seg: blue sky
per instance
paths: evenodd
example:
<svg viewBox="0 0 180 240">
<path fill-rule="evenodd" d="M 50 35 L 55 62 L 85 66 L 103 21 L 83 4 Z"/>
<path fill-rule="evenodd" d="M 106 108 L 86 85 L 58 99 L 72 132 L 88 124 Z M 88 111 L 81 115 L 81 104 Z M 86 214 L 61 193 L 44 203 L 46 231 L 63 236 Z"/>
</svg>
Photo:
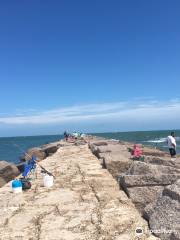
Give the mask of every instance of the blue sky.
<svg viewBox="0 0 180 240">
<path fill-rule="evenodd" d="M 60 133 L 65 129 L 92 132 L 162 129 L 179 128 L 180 118 L 180 43 L 180 0 L 154 0 L 149 1 L 139 0 L 108 0 L 75 1 L 71 0 L 57 1 L 10 1 L 0 1 L 0 80 L 1 86 L 0 103 L 0 136 L 25 135 Z"/>
</svg>

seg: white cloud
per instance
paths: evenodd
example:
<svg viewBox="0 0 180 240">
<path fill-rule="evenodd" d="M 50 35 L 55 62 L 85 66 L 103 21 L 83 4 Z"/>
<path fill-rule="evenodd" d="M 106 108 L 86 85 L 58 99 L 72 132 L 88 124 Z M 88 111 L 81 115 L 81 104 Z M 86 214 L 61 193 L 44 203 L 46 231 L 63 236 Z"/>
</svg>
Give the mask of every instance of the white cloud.
<svg viewBox="0 0 180 240">
<path fill-rule="evenodd" d="M 91 104 L 76 106 L 66 107 L 57 109 L 53 109 L 39 112 L 35 111 L 35 109 L 28 111 L 23 111 L 21 112 L 18 110 L 17 114 L 11 116 L 5 117 L 0 117 L 0 124 L 15 125 L 25 125 L 32 124 L 30 125 L 47 124 L 53 124 L 85 122 L 120 122 L 129 122 L 129 124 L 133 124 L 133 122 L 166 122 L 171 124 L 175 119 L 176 122 L 180 120 L 180 99 L 172 99 L 168 101 L 158 101 L 154 99 L 144 100 L 137 100 L 137 99 L 133 101 L 108 103 Z"/>
</svg>

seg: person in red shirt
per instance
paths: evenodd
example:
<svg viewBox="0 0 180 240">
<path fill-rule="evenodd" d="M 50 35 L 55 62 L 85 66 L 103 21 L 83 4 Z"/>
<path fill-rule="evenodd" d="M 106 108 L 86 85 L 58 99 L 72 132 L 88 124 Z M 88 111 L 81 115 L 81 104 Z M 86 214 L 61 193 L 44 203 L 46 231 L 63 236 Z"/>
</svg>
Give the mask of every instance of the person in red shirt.
<svg viewBox="0 0 180 240">
<path fill-rule="evenodd" d="M 142 150 L 139 145 L 135 144 L 131 154 L 133 155 L 131 156 L 135 159 L 138 159 L 142 157 Z"/>
</svg>

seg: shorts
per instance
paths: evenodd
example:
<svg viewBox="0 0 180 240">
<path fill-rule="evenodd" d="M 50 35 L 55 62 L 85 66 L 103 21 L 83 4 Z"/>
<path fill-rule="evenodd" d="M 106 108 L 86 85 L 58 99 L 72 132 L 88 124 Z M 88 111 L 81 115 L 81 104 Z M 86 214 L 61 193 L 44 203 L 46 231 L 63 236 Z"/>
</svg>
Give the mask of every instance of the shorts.
<svg viewBox="0 0 180 240">
<path fill-rule="evenodd" d="M 169 148 L 169 150 L 171 157 L 175 156 L 176 154 L 176 150 L 173 148 Z"/>
</svg>

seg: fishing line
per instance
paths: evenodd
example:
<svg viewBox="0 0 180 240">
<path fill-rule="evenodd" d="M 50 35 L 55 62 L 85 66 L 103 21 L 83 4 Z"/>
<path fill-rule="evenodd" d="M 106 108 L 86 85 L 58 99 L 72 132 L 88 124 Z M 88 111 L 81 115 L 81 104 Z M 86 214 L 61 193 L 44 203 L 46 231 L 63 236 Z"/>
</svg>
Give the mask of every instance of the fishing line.
<svg viewBox="0 0 180 240">
<path fill-rule="evenodd" d="M 21 153 L 22 152 L 26 155 L 31 159 L 32 159 L 32 155 L 31 157 L 25 150 L 24 152 L 24 148 L 23 150 L 18 144 L 13 143 L 13 145 L 17 147 L 17 149 L 18 147 L 20 151 L 21 149 Z M 50 172 L 43 167 L 36 161 L 35 161 L 38 166 L 46 173 L 49 175 L 54 177 L 55 179 L 55 176 Z M 37 158 L 36 158 L 37 160 L 39 159 Z"/>
</svg>

